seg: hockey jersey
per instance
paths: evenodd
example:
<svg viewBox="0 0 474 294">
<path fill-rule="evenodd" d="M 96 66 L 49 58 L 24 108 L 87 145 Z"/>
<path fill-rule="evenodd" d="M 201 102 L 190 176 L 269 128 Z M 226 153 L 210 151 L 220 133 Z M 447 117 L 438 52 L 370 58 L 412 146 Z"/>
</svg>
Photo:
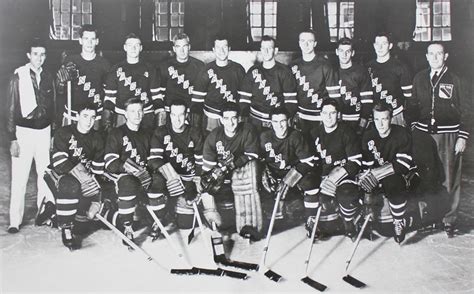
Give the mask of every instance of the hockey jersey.
<svg viewBox="0 0 474 294">
<path fill-rule="evenodd" d="M 336 99 L 340 101 L 342 118 L 345 121 L 357 121 L 361 118 L 368 119 L 371 114 L 371 110 L 373 102 L 371 84 L 369 76 L 366 68 L 358 64 L 353 64 L 350 68 L 344 69 L 339 68 L 338 75 L 339 73 L 340 98 Z"/>
<path fill-rule="evenodd" d="M 339 98 L 340 96 L 339 90 L 340 88 L 337 77 L 337 74 L 328 60 L 321 56 L 316 56 L 313 60 L 308 62 L 300 58 L 294 61 L 291 65 L 291 71 L 296 80 L 297 88 L 298 116 L 304 120 L 317 121 L 321 121 L 320 114 L 322 101 L 327 98 Z"/>
<path fill-rule="evenodd" d="M 195 86 L 192 99 L 193 103 L 203 104 L 204 108 L 204 112 L 208 117 L 216 119 L 221 116 L 221 110 L 224 103 L 230 101 L 237 102 L 238 96 L 238 91 L 241 82 L 245 74 L 244 68 L 239 64 L 229 60 L 228 64 L 223 67 L 217 65 L 215 61 L 212 62 L 206 65 L 203 70 L 199 73 L 196 79 Z"/>
<path fill-rule="evenodd" d="M 155 105 L 157 109 L 164 109 L 168 112 L 170 104 L 176 99 L 181 99 L 185 101 L 188 107 L 191 107 L 193 112 L 202 112 L 202 102 L 197 101 L 196 106 L 192 101 L 193 92 L 198 74 L 204 69 L 204 63 L 196 58 L 189 57 L 188 61 L 183 63 L 178 62 L 175 58 L 172 58 L 164 61 L 158 68 L 159 92 L 160 98 Z"/>
<path fill-rule="evenodd" d="M 102 137 L 99 133 L 92 129 L 87 134 L 83 134 L 78 131 L 76 125 L 70 125 L 59 128 L 55 133 L 53 143 L 53 150 L 51 154 L 51 161 L 52 169 L 57 173 L 61 175 L 66 174 L 79 163 L 81 163 L 91 172 L 95 174 L 102 174 L 104 170 L 104 141 Z"/>
<path fill-rule="evenodd" d="M 137 131 L 133 131 L 128 128 L 126 124 L 125 124 L 117 128 L 112 129 L 109 134 L 106 141 L 104 158 L 105 162 L 105 170 L 108 172 L 117 174 L 125 172 L 123 165 L 127 159 L 130 159 L 140 166 L 145 167 L 149 156 L 151 134 L 146 130 L 141 128 Z"/>
<path fill-rule="evenodd" d="M 414 127 L 422 131 L 435 134 L 448 133 L 457 133 L 460 138 L 468 139 L 469 133 L 466 123 L 467 108 L 465 99 L 470 96 L 463 92 L 460 78 L 454 74 L 445 66 L 440 72 L 438 80 L 432 85 L 429 68 L 420 72 L 415 76 L 413 84 L 413 103 L 419 110 L 415 119 Z"/>
<path fill-rule="evenodd" d="M 359 171 L 362 165 L 362 157 L 359 138 L 356 135 L 353 129 L 343 122 L 340 122 L 334 131 L 327 133 L 322 125 L 311 130 L 311 136 L 315 155 L 314 160 L 322 167 L 322 176 L 326 176 L 337 166 L 343 167 L 347 172 L 349 177 L 354 177 Z"/>
<path fill-rule="evenodd" d="M 239 104 L 242 110 L 242 115 L 245 116 L 249 115 L 261 121 L 270 121 L 270 113 L 271 109 L 285 105 L 288 110 L 293 114 L 292 109 L 296 107 L 296 94 L 295 81 L 288 67 L 282 63 L 276 62 L 275 66 L 269 69 L 264 68 L 262 64 L 258 64 L 251 67 L 246 74 L 242 82 L 239 92 L 240 95 Z"/>
<path fill-rule="evenodd" d="M 153 101 L 155 101 L 159 98 L 158 94 L 158 86 L 156 78 L 156 71 L 150 64 L 140 61 L 135 64 L 129 64 L 126 60 L 113 66 L 106 80 L 104 106 L 107 109 L 112 110 L 119 114 L 124 114 L 125 110 L 124 103 L 130 98 L 139 98 L 143 103 L 143 109 L 145 114 L 154 112 Z"/>
<path fill-rule="evenodd" d="M 193 176 L 201 174 L 202 166 L 202 161 L 203 137 L 199 129 L 187 125 L 182 133 L 177 133 L 172 130 L 170 126 L 162 126 L 155 130 L 151 138 L 150 155 L 148 158 L 148 164 L 150 170 L 157 171 L 160 167 L 166 163 L 171 163 L 176 172 L 182 176 L 192 179 Z"/>
<path fill-rule="evenodd" d="M 314 165 L 313 160 L 313 156 L 306 141 L 300 132 L 292 128 L 288 128 L 288 135 L 283 139 L 277 138 L 273 130 L 267 130 L 260 134 L 260 152 L 261 158 L 264 158 L 266 164 L 269 168 L 272 174 L 280 178 L 284 177 L 289 170 L 294 167 L 299 173 L 304 174 L 310 171 Z"/>
<path fill-rule="evenodd" d="M 251 125 L 246 123 L 240 123 L 237 127 L 236 134 L 232 137 L 226 136 L 223 126 L 220 126 L 213 130 L 207 137 L 204 143 L 203 152 L 203 171 L 209 171 L 219 162 L 225 159 L 233 153 L 235 166 L 240 167 L 244 165 L 249 161 L 258 158 L 259 147 L 258 142 L 258 136 Z"/>
<path fill-rule="evenodd" d="M 412 97 L 412 75 L 407 66 L 397 59 L 393 58 L 393 57 L 384 63 L 379 63 L 375 60 L 370 61 L 367 65 L 372 87 L 374 104 L 381 100 L 393 108 L 393 116 L 397 115 L 403 111 L 405 104 L 405 99 Z"/>
<path fill-rule="evenodd" d="M 373 127 L 365 131 L 362 138 L 362 144 L 363 164 L 364 168 L 374 168 L 379 167 L 387 163 L 392 163 L 395 173 L 405 175 L 411 170 L 415 168 L 415 165 L 412 158 L 412 140 L 409 131 L 403 127 L 392 124 L 390 133 L 386 138 L 381 138 L 375 127 Z"/>
</svg>

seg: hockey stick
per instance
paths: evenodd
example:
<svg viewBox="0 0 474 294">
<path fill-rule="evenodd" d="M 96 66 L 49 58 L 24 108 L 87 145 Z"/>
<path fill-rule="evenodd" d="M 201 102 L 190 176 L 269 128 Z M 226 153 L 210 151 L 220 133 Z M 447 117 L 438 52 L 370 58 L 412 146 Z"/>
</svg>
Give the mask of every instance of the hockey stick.
<svg viewBox="0 0 474 294">
<path fill-rule="evenodd" d="M 260 262 L 258 266 L 258 271 L 261 272 L 265 267 L 265 263 L 266 257 L 268 250 L 271 236 L 279 203 L 282 197 L 282 195 L 285 195 L 288 190 L 288 185 L 285 185 L 282 191 L 277 193 L 273 210 L 266 238 L 262 256 Z M 268 269 L 264 274 L 266 277 L 275 282 L 279 282 L 282 278 L 282 276 L 275 272 L 270 269 Z"/>
<path fill-rule="evenodd" d="M 258 265 L 253 263 L 249 263 L 231 260 L 226 257 L 223 242 L 222 236 L 217 230 L 216 224 L 212 221 L 212 231 L 211 240 L 214 258 L 215 262 L 223 265 L 242 269 L 247 270 L 251 270 L 255 271 L 258 270 Z"/>
<path fill-rule="evenodd" d="M 189 245 L 195 236 L 195 232 L 194 234 L 196 223 L 196 215 L 193 215 L 193 222 L 191 231 L 188 236 L 188 245 Z"/>
<path fill-rule="evenodd" d="M 148 253 L 145 250 L 138 246 L 132 241 L 128 238 L 119 230 L 98 213 L 94 216 L 98 219 L 110 229 L 132 248 L 143 253 L 147 258 L 148 261 L 152 261 L 156 264 L 161 268 L 165 268 L 155 259 Z"/>
<path fill-rule="evenodd" d="M 357 288 L 363 288 L 367 285 L 366 284 L 355 278 L 347 274 L 348 269 L 350 264 L 351 263 L 359 244 L 362 236 L 368 223 L 372 217 L 372 214 L 368 214 L 358 235 L 355 243 L 353 249 L 349 258 L 346 262 L 346 266 L 345 270 L 347 275 L 343 277 L 343 280 L 348 283 Z"/>
<path fill-rule="evenodd" d="M 72 84 L 70 80 L 68 80 L 67 83 L 67 108 L 68 106 L 67 115 L 68 116 L 67 119 L 68 125 L 71 125 L 72 123 L 72 113 L 71 109 L 72 105 Z"/>
<path fill-rule="evenodd" d="M 311 236 L 309 241 L 310 245 L 309 246 L 307 259 L 305 261 L 305 272 L 306 276 L 300 280 L 305 283 L 311 287 L 321 292 L 323 292 L 327 287 L 327 286 L 316 281 L 312 279 L 308 276 L 308 271 L 309 263 L 312 251 L 314 238 L 315 238 L 317 226 L 318 224 L 321 212 L 322 206 L 319 206 L 319 207 L 317 211 L 315 223 L 312 229 Z"/>
<path fill-rule="evenodd" d="M 231 271 L 223 269 L 217 267 L 217 269 L 197 269 L 201 271 L 199 273 L 222 276 L 228 276 L 234 278 L 242 279 L 244 280 L 250 278 L 247 274 L 239 272 Z M 203 239 L 204 242 L 206 247 L 209 247 L 209 244 L 206 240 L 206 235 L 204 231 L 204 228 L 196 202 L 192 203 L 195 215 L 201 234 L 204 238 Z M 208 248 L 212 250 L 214 249 L 212 248 Z"/>
</svg>

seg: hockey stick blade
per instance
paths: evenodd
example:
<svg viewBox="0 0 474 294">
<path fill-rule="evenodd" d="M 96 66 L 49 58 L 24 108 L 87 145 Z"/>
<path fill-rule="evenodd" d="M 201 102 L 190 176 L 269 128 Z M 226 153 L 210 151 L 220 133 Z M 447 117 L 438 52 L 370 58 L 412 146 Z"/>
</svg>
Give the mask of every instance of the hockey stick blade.
<svg viewBox="0 0 474 294">
<path fill-rule="evenodd" d="M 280 282 L 282 278 L 282 276 L 275 272 L 271 270 L 267 270 L 264 274 L 266 277 L 275 282 Z"/>
<path fill-rule="evenodd" d="M 327 286 L 320 283 L 312 279 L 307 276 L 301 279 L 301 281 L 305 283 L 311 287 L 321 292 L 325 291 L 327 288 Z"/>
<path fill-rule="evenodd" d="M 248 274 L 232 271 L 226 270 L 220 269 L 222 268 L 212 269 L 198 268 L 194 267 L 193 269 L 197 271 L 197 274 L 216 276 L 225 276 L 244 280 L 248 278 Z"/>
<path fill-rule="evenodd" d="M 355 278 L 349 275 L 347 275 L 343 277 L 343 280 L 348 283 L 357 288 L 363 288 L 367 286 L 366 284 Z"/>
<path fill-rule="evenodd" d="M 171 269 L 170 273 L 172 274 L 183 275 L 194 275 L 198 274 L 196 268 L 193 268 L 189 269 Z"/>
<path fill-rule="evenodd" d="M 253 263 L 249 263 L 231 260 L 227 259 L 224 255 L 214 256 L 214 261 L 225 266 L 233 267 L 246 270 L 253 271 L 258 271 L 258 265 Z"/>
</svg>

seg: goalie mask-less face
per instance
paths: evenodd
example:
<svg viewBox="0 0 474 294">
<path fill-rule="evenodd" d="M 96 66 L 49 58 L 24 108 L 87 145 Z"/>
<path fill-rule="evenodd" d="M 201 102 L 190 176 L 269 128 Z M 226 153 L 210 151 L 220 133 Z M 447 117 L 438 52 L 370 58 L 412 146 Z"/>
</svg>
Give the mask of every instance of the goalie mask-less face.
<svg viewBox="0 0 474 294">
<path fill-rule="evenodd" d="M 91 130 L 94 125 L 96 117 L 96 111 L 94 110 L 88 109 L 84 109 L 79 113 L 78 118 L 77 125 L 77 129 L 80 133 L 85 134 L 86 134 Z"/>
<path fill-rule="evenodd" d="M 143 108 L 142 104 L 138 103 L 134 103 L 127 106 L 125 114 L 125 116 L 127 120 L 127 125 L 130 125 L 134 127 L 138 127 L 140 124 L 142 120 L 144 114 L 143 112 Z"/>
<path fill-rule="evenodd" d="M 173 48 L 174 53 L 175 51 L 177 61 L 180 62 L 185 62 L 187 61 L 189 57 L 190 45 L 187 39 L 179 39 L 177 40 L 176 40 L 174 45 Z"/>
<path fill-rule="evenodd" d="M 321 111 L 321 118 L 324 126 L 326 130 L 331 130 L 336 128 L 337 124 L 338 112 L 336 108 L 332 105 L 324 105 Z"/>
<path fill-rule="evenodd" d="M 236 132 L 236 131 L 238 124 L 238 116 L 237 112 L 233 111 L 224 111 L 222 115 L 221 123 L 223 124 L 225 133 L 228 136 L 233 136 Z"/>
<path fill-rule="evenodd" d="M 170 112 L 170 119 L 173 131 L 179 133 L 183 131 L 185 127 L 186 113 L 186 107 L 183 105 L 171 105 Z"/>
<path fill-rule="evenodd" d="M 213 51 L 215 55 L 217 60 L 221 61 L 225 61 L 228 60 L 229 52 L 230 52 L 230 48 L 227 40 L 215 40 L 214 45 Z"/>
<path fill-rule="evenodd" d="M 84 31 L 81 38 L 80 37 L 79 42 L 82 47 L 82 51 L 88 53 L 95 53 L 95 49 L 98 44 L 99 44 L 99 40 L 96 35 L 97 34 L 93 31 Z"/>
<path fill-rule="evenodd" d="M 380 136 L 380 137 L 384 138 L 388 136 L 390 134 L 391 128 L 391 116 L 389 111 L 374 111 L 373 114 L 373 119 L 377 130 Z"/>
<path fill-rule="evenodd" d="M 313 34 L 308 32 L 304 32 L 300 34 L 299 39 L 299 46 L 303 54 L 310 54 L 314 53 L 315 48 L 317 44 L 317 43 Z"/>
<path fill-rule="evenodd" d="M 272 127 L 277 138 L 282 139 L 286 137 L 288 132 L 288 119 L 285 114 L 274 114 L 276 115 L 272 115 L 272 117 L 271 121 Z"/>
</svg>

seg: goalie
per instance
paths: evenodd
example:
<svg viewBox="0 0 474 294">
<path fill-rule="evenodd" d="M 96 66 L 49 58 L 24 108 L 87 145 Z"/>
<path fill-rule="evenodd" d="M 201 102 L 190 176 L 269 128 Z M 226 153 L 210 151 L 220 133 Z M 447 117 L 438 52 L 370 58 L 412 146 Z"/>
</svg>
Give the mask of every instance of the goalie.
<svg viewBox="0 0 474 294">
<path fill-rule="evenodd" d="M 150 155 L 148 159 L 148 164 L 153 174 L 153 187 L 157 187 L 156 191 L 162 195 L 167 194 L 167 202 L 168 207 L 175 210 L 178 228 L 183 229 L 190 229 L 192 225 L 194 212 L 192 207 L 189 202 L 194 200 L 200 190 L 200 175 L 202 167 L 202 159 L 203 137 L 199 129 L 185 124 L 188 109 L 184 101 L 180 99 L 176 99 L 171 103 L 169 116 L 171 125 L 162 126 L 156 129 L 151 139 L 151 146 Z M 154 224 L 152 232 L 153 241 L 160 235 L 158 225 Z M 164 213 L 160 213 L 160 217 L 164 218 Z"/>
<path fill-rule="evenodd" d="M 51 156 L 52 170 L 46 171 L 45 179 L 56 198 L 56 212 L 58 225 L 62 232 L 62 241 L 65 246 L 71 249 L 78 249 L 81 245 L 77 242 L 76 234 L 85 233 L 89 224 L 99 210 L 101 198 L 101 188 L 94 175 L 103 174 L 104 164 L 103 160 L 104 142 L 101 136 L 93 128 L 97 113 L 97 105 L 91 102 L 83 105 L 78 108 L 77 124 L 66 126 L 57 130 L 54 137 L 53 151 Z"/>
<path fill-rule="evenodd" d="M 262 212 L 257 182 L 258 136 L 249 124 L 239 122 L 239 109 L 236 103 L 228 102 L 223 105 L 221 121 L 222 125 L 213 130 L 206 138 L 203 149 L 203 173 L 201 181 L 203 190 L 202 197 L 202 202 L 204 209 L 204 216 L 210 225 L 213 221 L 218 227 L 229 228 L 234 224 L 233 214 L 235 210 L 235 225 L 237 232 L 246 238 L 257 240 L 261 238 L 262 222 Z"/>
</svg>

